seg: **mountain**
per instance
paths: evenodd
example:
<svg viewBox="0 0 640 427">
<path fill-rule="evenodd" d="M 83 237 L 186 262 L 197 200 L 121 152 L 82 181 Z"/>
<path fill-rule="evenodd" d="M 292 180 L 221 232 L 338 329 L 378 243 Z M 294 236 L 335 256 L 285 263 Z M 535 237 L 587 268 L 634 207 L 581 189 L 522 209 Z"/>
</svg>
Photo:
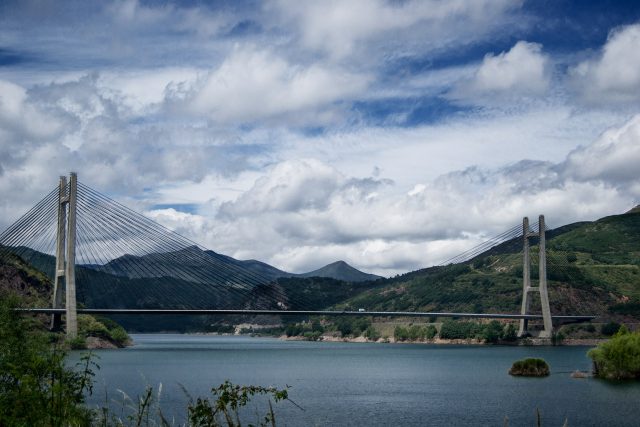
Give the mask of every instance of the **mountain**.
<svg viewBox="0 0 640 427">
<path fill-rule="evenodd" d="M 202 250 L 196 246 L 192 246 L 175 251 L 163 253 L 153 253 L 141 256 L 137 256 L 126 254 L 111 261 L 103 266 L 95 265 L 89 267 L 96 270 L 119 276 L 125 276 L 131 278 L 159 277 L 168 276 L 196 282 L 203 282 L 208 283 L 217 281 L 221 278 L 227 279 L 235 275 L 240 275 L 248 281 L 263 283 L 273 281 L 280 278 L 300 277 L 304 278 L 317 277 L 331 278 L 348 282 L 356 282 L 378 280 L 380 276 L 362 272 L 342 261 L 335 262 L 316 270 L 306 273 L 298 274 L 286 272 L 261 261 L 253 260 L 241 260 L 209 250 Z"/>
<path fill-rule="evenodd" d="M 316 277 L 331 278 L 348 282 L 359 282 L 379 280 L 383 277 L 372 274 L 366 273 L 356 269 L 343 261 L 337 261 L 316 270 L 310 272 L 297 275 L 297 276 L 307 278 Z"/>
<path fill-rule="evenodd" d="M 258 275 L 271 280 L 284 277 L 291 277 L 296 276 L 296 274 L 290 273 L 277 269 L 277 268 L 263 262 L 255 260 L 238 260 L 229 256 L 216 253 L 212 251 L 205 251 L 208 253 L 217 255 L 228 261 L 228 262 L 251 271 Z"/>
<path fill-rule="evenodd" d="M 237 260 L 231 257 L 224 255 L 217 255 L 224 258 L 229 262 L 249 270 L 260 276 L 273 280 L 280 278 L 291 278 L 295 277 L 308 278 L 314 277 L 329 278 L 349 282 L 355 282 L 374 281 L 383 277 L 360 271 L 341 260 L 330 264 L 310 272 L 297 274 L 283 271 L 263 262 L 255 260 Z M 206 251 L 212 253 L 214 251 Z"/>
<path fill-rule="evenodd" d="M 547 232 L 547 270 L 551 309 L 553 314 L 593 314 L 609 317 L 619 315 L 640 316 L 640 212 L 633 210 L 625 214 L 606 217 L 596 221 L 572 224 Z M 522 290 L 522 239 L 515 239 L 493 248 L 464 263 L 423 269 L 390 279 L 382 280 L 380 285 L 336 305 L 337 309 L 362 307 L 371 310 L 486 312 L 519 312 Z M 532 240 L 532 280 L 537 281 L 537 242 Z M 533 309 L 540 305 L 534 300 Z"/>
</svg>

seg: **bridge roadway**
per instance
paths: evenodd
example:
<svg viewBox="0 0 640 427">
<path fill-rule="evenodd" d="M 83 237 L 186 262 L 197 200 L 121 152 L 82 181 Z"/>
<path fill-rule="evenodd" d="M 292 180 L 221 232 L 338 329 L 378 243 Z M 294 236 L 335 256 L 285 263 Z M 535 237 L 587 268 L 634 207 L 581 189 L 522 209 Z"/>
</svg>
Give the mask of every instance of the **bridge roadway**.
<svg viewBox="0 0 640 427">
<path fill-rule="evenodd" d="M 82 308 L 77 310 L 77 314 L 91 314 L 114 315 L 118 314 L 137 315 L 251 315 L 322 316 L 362 316 L 385 317 L 441 317 L 464 318 L 509 319 L 524 319 L 533 320 L 542 319 L 542 315 L 528 314 L 472 313 L 440 312 L 410 312 L 362 311 L 336 311 L 288 310 L 254 310 L 232 309 L 92 309 Z M 592 315 L 560 315 L 562 316 L 551 316 L 554 321 L 575 322 L 594 320 L 597 316 Z M 66 309 L 42 308 L 24 308 L 18 310 L 23 312 L 52 314 L 64 314 Z"/>
</svg>

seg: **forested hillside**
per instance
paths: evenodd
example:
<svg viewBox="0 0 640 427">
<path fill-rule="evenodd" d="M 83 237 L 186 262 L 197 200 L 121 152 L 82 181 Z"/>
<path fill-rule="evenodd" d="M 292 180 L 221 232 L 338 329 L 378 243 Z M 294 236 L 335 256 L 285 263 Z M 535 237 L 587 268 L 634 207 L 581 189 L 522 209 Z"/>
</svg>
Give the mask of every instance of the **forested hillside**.
<svg viewBox="0 0 640 427">
<path fill-rule="evenodd" d="M 547 255 L 549 288 L 552 314 L 597 314 L 605 316 L 616 314 L 640 316 L 640 212 L 631 211 L 625 214 L 607 217 L 594 222 L 573 224 L 547 233 Z M 486 252 L 466 263 L 431 268 L 414 272 L 385 281 L 384 286 L 368 290 L 346 301 L 337 307 L 364 307 L 370 310 L 443 311 L 474 312 L 518 312 L 520 304 L 522 289 L 522 265 L 521 238 Z M 537 243 L 533 241 L 532 254 L 532 279 L 537 281 Z"/>
</svg>

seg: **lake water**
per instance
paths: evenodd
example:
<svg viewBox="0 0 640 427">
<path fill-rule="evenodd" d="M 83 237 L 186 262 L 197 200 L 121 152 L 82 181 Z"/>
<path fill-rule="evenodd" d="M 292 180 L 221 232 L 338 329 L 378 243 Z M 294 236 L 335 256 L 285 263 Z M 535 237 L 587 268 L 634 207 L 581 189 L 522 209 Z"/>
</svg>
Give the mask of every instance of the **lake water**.
<svg viewBox="0 0 640 427">
<path fill-rule="evenodd" d="M 97 351 L 101 368 L 97 373 L 92 404 L 98 404 L 118 398 L 117 388 L 132 396 L 142 393 L 146 385 L 163 386 L 161 400 L 164 413 L 184 422 L 188 399 L 180 384 L 193 396 L 207 396 L 211 388 L 229 379 L 234 383 L 282 387 L 290 386 L 289 395 L 304 411 L 287 402 L 280 402 L 274 407 L 278 424 L 290 426 L 394 425 L 453 426 L 503 425 L 506 415 L 510 426 L 535 426 L 536 407 L 540 410 L 543 426 L 561 426 L 567 418 L 570 426 L 640 426 L 640 383 L 612 383 L 594 379 L 571 379 L 570 371 L 591 369 L 586 347 L 442 346 L 411 344 L 338 343 L 287 341 L 266 338 L 164 334 L 160 335 L 133 335 L 135 346 L 126 349 Z M 512 362 L 525 357 L 543 357 L 550 365 L 552 374 L 546 378 L 516 378 L 506 374 Z M 266 411 L 265 402 L 256 402 L 251 406 L 247 420 L 253 422 Z"/>
</svg>

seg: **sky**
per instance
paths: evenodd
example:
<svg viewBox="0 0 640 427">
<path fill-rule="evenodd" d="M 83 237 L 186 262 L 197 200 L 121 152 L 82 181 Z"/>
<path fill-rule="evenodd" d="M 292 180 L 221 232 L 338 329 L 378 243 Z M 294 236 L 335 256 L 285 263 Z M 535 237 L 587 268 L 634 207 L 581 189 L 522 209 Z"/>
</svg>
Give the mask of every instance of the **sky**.
<svg viewBox="0 0 640 427">
<path fill-rule="evenodd" d="M 57 185 L 58 176 L 77 171 L 80 181 L 210 249 L 241 259 L 257 259 L 291 272 L 309 271 L 341 259 L 364 271 L 390 276 L 434 265 L 518 224 L 524 216 L 545 215 L 549 227 L 626 212 L 640 202 L 640 4 L 636 1 L 405 0 L 401 1 L 365 0 L 307 2 L 294 0 L 241 1 L 108 1 L 0 0 L 0 230 L 7 227 Z"/>
</svg>

